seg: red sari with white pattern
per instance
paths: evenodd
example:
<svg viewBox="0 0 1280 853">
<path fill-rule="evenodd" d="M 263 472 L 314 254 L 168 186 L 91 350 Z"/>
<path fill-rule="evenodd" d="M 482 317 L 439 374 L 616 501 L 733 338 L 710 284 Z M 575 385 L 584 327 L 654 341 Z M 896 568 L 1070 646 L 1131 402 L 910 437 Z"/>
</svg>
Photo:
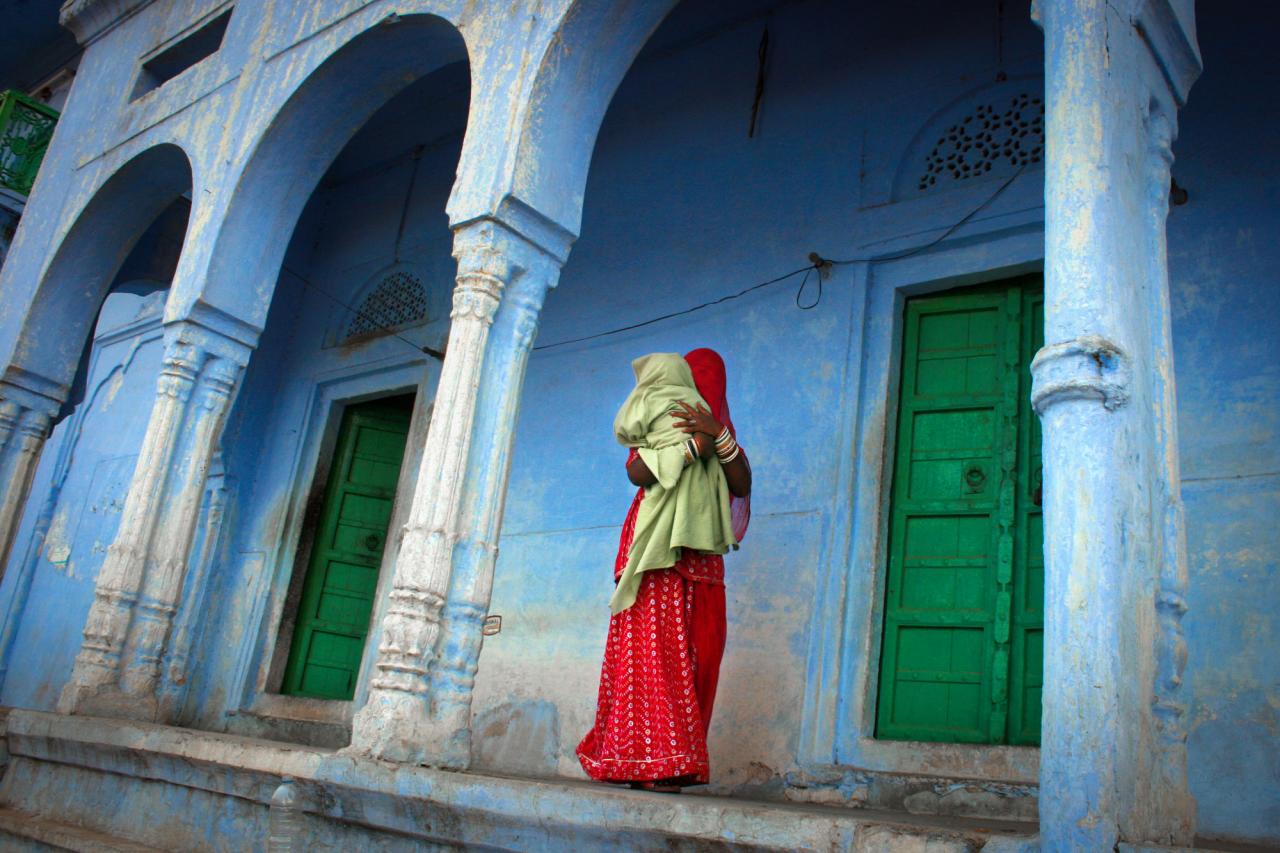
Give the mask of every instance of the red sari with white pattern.
<svg viewBox="0 0 1280 853">
<path fill-rule="evenodd" d="M 707 737 L 726 637 L 726 618 L 723 556 L 687 550 L 672 568 L 644 571 L 634 605 L 612 616 L 602 666 L 595 724 L 575 750 L 583 768 L 593 780 L 616 783 L 655 782 L 678 785 L 705 784 L 709 779 Z M 623 526 L 614 567 L 614 582 L 625 567 L 644 490 L 638 490 Z M 723 363 L 719 367 L 719 389 L 698 387 L 721 422 L 730 425 L 723 393 Z M 749 507 L 740 502 L 740 530 L 744 533 Z M 701 377 L 695 363 L 695 379 Z M 628 464 L 636 457 L 633 449 Z"/>
</svg>

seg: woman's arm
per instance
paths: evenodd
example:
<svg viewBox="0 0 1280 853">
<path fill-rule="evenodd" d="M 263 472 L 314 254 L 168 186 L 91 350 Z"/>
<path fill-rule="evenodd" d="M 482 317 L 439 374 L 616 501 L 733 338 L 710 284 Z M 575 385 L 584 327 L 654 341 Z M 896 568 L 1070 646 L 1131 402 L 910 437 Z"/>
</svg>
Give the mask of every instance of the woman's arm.
<svg viewBox="0 0 1280 853">
<path fill-rule="evenodd" d="M 697 408 L 681 402 L 682 410 L 671 414 L 677 419 L 674 426 L 699 439 L 699 448 L 703 457 L 709 456 L 714 450 L 714 440 L 724 431 L 724 427 L 712 415 L 709 410 L 700 404 Z M 743 453 L 739 452 L 730 462 L 722 464 L 729 491 L 733 496 L 741 498 L 746 497 L 750 494 L 752 481 L 751 470 Z M 703 444 L 702 439 L 706 439 L 706 445 Z"/>
<path fill-rule="evenodd" d="M 736 458 L 727 463 L 721 463 L 730 493 L 735 497 L 744 498 L 750 495 L 752 480 L 751 470 L 744 453 L 739 452 Z"/>
<path fill-rule="evenodd" d="M 658 480 L 638 454 L 627 466 L 627 471 L 628 477 L 632 484 L 640 487 L 645 488 L 655 483 Z"/>
<path fill-rule="evenodd" d="M 657 478 L 638 454 L 627 466 L 627 472 L 629 480 L 638 487 L 646 488 L 657 482 Z M 697 442 L 699 455 L 705 459 L 714 453 L 714 441 L 710 438 L 703 434 L 696 434 L 692 437 Z"/>
</svg>

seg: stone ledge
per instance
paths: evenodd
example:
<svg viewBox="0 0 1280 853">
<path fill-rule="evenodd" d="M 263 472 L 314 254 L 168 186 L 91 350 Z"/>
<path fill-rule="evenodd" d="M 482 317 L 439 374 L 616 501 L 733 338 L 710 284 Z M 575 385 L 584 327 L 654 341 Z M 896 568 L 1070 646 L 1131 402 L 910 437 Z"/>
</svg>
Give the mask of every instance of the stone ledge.
<svg viewBox="0 0 1280 853">
<path fill-rule="evenodd" d="M 66 850 L 78 853 L 163 853 L 160 849 L 139 844 L 11 809 L 0 808 L 0 845 L 6 850 Z"/>
<path fill-rule="evenodd" d="M 5 805 L 30 811 L 45 810 L 59 790 L 76 791 L 80 807 L 91 810 L 94 796 L 119 802 L 115 809 L 100 807 L 101 831 L 117 835 L 174 802 L 190 803 L 189 811 L 217 804 L 222 825 L 248 844 L 265 837 L 269 799 L 282 774 L 297 778 L 310 835 L 317 844 L 351 845 L 360 837 L 404 844 L 425 841 L 520 850 L 601 849 L 875 850 L 990 851 L 1026 850 L 1034 825 L 929 817 L 851 809 L 749 802 L 702 795 L 670 796 L 563 780 L 543 781 L 459 773 L 366 760 L 323 750 L 135 722 L 18 711 L 9 716 L 9 738 L 13 761 L 0 793 Z M 191 849 L 215 849 L 196 827 L 208 822 L 199 815 L 167 814 L 166 841 Z"/>
</svg>

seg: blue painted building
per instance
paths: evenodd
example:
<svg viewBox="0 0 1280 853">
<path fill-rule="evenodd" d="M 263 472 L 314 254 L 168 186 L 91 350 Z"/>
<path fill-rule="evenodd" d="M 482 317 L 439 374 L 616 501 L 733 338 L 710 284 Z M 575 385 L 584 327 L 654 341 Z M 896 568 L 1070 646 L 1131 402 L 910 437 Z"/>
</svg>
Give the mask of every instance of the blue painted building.
<svg viewBox="0 0 1280 853">
<path fill-rule="evenodd" d="M 825 0 L 454 2 L 442 0 L 67 0 L 60 20 L 83 50 L 33 190 L 10 205 L 20 220 L 0 273 L 0 702 L 8 711 L 0 833 L 27 840 L 90 830 L 168 849 L 264 849 L 272 797 L 286 774 L 302 800 L 304 842 L 315 847 L 590 849 L 1108 850 L 1280 844 L 1280 539 L 1280 247 L 1280 174 L 1267 157 L 1280 132 L 1266 14 L 1256 4 L 1149 0 L 847 4 Z M 729 638 L 711 740 L 713 785 L 677 799 L 584 785 L 572 750 L 593 719 L 614 552 L 631 491 L 610 426 L 637 355 L 703 346 L 724 354 L 735 421 L 754 468 L 753 529 L 728 562 Z M 42 42 L 0 81 L 35 93 L 65 41 Z"/>
</svg>

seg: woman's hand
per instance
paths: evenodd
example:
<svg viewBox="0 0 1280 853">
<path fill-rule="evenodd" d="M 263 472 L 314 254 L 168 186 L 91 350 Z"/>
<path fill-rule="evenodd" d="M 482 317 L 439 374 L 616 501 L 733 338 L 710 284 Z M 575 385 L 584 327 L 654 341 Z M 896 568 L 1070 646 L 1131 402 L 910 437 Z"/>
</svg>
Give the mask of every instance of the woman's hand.
<svg viewBox="0 0 1280 853">
<path fill-rule="evenodd" d="M 724 429 L 723 425 L 716 420 L 708 408 L 700 403 L 696 408 L 683 401 L 678 401 L 679 411 L 674 411 L 669 414 L 676 420 L 673 426 L 689 434 L 703 433 L 713 440 L 721 435 Z"/>
</svg>

